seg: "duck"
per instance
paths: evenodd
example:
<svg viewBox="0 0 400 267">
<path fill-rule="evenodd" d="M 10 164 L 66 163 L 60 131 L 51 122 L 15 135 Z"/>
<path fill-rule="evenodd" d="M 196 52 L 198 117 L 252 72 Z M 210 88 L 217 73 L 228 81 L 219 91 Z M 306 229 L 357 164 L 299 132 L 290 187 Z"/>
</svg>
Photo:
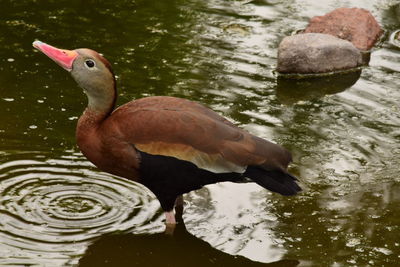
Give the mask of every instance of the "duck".
<svg viewBox="0 0 400 267">
<path fill-rule="evenodd" d="M 115 76 L 110 63 L 104 57 L 94 50 L 83 48 L 71 50 L 61 49 L 37 40 L 33 42 L 33 47 L 40 51 L 68 72 L 87 96 L 87 106 L 78 120 L 76 130 L 76 142 L 83 155 L 102 171 L 142 184 L 150 190 L 160 202 L 161 207 L 165 214 L 165 225 L 170 226 L 177 224 L 174 209 L 183 210 L 182 195 L 201 188 L 206 185 L 224 182 L 234 182 L 238 183 L 249 180 L 268 190 L 286 196 L 292 196 L 301 191 L 297 178 L 288 172 L 287 168 L 292 159 L 291 153 L 280 145 L 251 134 L 204 105 L 187 99 L 168 96 L 151 96 L 137 99 L 124 104 L 116 108 L 117 89 Z"/>
</svg>

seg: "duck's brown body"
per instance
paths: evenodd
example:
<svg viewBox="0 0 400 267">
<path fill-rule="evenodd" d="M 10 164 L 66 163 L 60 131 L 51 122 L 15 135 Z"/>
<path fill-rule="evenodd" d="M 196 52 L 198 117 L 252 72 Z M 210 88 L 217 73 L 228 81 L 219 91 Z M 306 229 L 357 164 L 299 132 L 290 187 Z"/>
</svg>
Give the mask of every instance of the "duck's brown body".
<svg viewBox="0 0 400 267">
<path fill-rule="evenodd" d="M 36 41 L 34 45 L 66 69 L 70 71 L 77 82 L 84 88 L 89 100 L 88 106 L 78 122 L 76 134 L 77 143 L 84 155 L 97 166 L 104 171 L 142 183 L 152 190 L 159 199 L 164 210 L 171 211 L 175 200 L 178 196 L 207 184 L 223 181 L 239 181 L 246 176 L 267 189 L 286 195 L 296 194 L 300 189 L 296 183 L 294 177 L 287 173 L 286 169 L 291 160 L 291 154 L 280 146 L 255 136 L 239 128 L 218 114 L 198 103 L 179 98 L 160 96 L 138 99 L 113 110 L 116 96 L 115 81 L 109 63 L 94 51 L 85 49 L 70 51 L 58 49 Z"/>
<path fill-rule="evenodd" d="M 291 159 L 290 153 L 279 146 L 254 136 L 236 126 L 221 116 L 200 104 L 179 98 L 161 96 L 144 98 L 132 101 L 118 108 L 110 115 L 97 113 L 87 109 L 78 121 L 76 136 L 78 145 L 85 156 L 102 170 L 134 180 L 139 181 L 140 156 L 138 150 L 154 155 L 173 156 L 179 159 L 189 161 L 203 168 L 217 173 L 234 172 L 243 173 L 247 166 L 252 165 L 263 166 L 268 169 L 276 169 L 285 170 Z"/>
</svg>

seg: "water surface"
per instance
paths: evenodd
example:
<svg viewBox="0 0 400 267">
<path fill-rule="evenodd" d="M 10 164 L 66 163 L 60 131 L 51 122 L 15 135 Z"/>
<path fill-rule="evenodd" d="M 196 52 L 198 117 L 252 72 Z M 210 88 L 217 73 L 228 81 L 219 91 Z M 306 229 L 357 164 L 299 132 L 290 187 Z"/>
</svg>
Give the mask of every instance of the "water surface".
<svg viewBox="0 0 400 267">
<path fill-rule="evenodd" d="M 10 1 L 1 2 L 0 41 L 0 258 L 1 266 L 100 266 L 109 262 L 119 265 L 140 263 L 134 255 L 145 257 L 149 251 L 161 266 L 187 266 L 185 252 L 203 266 L 239 266 L 273 262 L 277 266 L 339 266 L 389 266 L 400 261 L 400 207 L 400 91 L 399 86 L 400 50 L 389 43 L 386 37 L 400 27 L 400 9 L 398 1 L 314 1 L 310 0 L 274 1 L 177 0 L 173 1 L 116 1 L 108 3 L 93 1 Z M 298 196 L 287 198 L 266 191 L 254 184 L 238 184 L 226 183 L 208 186 L 185 196 L 184 224 L 170 240 L 162 238 L 163 216 L 157 200 L 143 186 L 101 172 L 85 159 L 75 145 L 74 133 L 76 122 L 86 103 L 85 97 L 66 72 L 30 46 L 35 38 L 66 49 L 86 47 L 99 51 L 111 62 L 117 77 L 120 105 L 135 98 L 154 95 L 178 96 L 204 103 L 250 132 L 283 145 L 293 153 L 294 162 L 289 170 L 299 178 L 304 191 Z M 282 38 L 306 26 L 310 17 L 323 14 L 341 6 L 362 7 L 371 11 L 385 31 L 383 42 L 372 51 L 370 65 L 355 75 L 341 76 L 305 84 L 279 80 L 275 74 L 277 47 Z"/>
</svg>

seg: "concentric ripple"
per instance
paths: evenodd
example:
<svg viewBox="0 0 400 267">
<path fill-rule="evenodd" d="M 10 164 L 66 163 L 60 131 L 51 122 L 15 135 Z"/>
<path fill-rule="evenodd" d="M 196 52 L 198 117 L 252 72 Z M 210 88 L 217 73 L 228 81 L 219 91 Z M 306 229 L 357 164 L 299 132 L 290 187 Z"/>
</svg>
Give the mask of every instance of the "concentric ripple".
<svg viewBox="0 0 400 267">
<path fill-rule="evenodd" d="M 14 259 L 29 259 L 29 262 L 21 261 L 25 264 L 41 264 L 51 258 L 57 257 L 61 260 L 70 261 L 85 250 L 90 241 L 103 234 L 118 231 L 127 231 L 136 232 L 153 231 L 160 226 L 159 205 L 146 188 L 127 180 L 113 177 L 95 170 L 85 161 L 74 161 L 62 159 L 53 159 L 44 161 L 19 159 L 10 161 L 0 165 L 0 257 L 3 263 L 12 255 Z"/>
</svg>

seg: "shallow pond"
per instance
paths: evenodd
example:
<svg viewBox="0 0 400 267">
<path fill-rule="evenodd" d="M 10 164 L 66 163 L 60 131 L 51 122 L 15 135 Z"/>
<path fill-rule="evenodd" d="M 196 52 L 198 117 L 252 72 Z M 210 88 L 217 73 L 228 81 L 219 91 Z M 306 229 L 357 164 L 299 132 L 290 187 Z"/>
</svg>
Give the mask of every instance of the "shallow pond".
<svg viewBox="0 0 400 267">
<path fill-rule="evenodd" d="M 146 263 L 155 266 L 258 266 L 271 262 L 275 266 L 358 266 L 392 266 L 400 261 L 400 90 L 399 86 L 400 50 L 387 42 L 389 34 L 400 27 L 400 5 L 398 1 L 382 0 L 317 1 L 307 0 L 280 1 L 276 0 L 232 1 L 220 0 L 122 1 L 49 1 L 1 0 L 0 17 L 0 159 L 0 266 L 142 266 Z M 299 177 L 304 191 L 297 196 L 288 198 L 267 192 L 255 184 L 238 184 L 226 183 L 208 186 L 185 196 L 184 224 L 180 224 L 174 236 L 164 236 L 163 215 L 155 198 L 143 186 L 101 172 L 85 159 L 75 145 L 74 132 L 77 119 L 86 105 L 86 98 L 66 72 L 31 47 L 35 38 L 61 48 L 89 47 L 103 53 L 112 64 L 117 78 L 121 104 L 135 98 L 153 95 L 179 96 L 204 103 L 249 131 L 287 147 L 294 156 L 291 172 Z M 370 63 L 358 76 L 340 76 L 330 80 L 304 84 L 279 80 L 275 74 L 277 47 L 281 39 L 306 25 L 310 17 L 323 14 L 341 6 L 362 7 L 371 11 L 385 31 L 383 42 L 372 51 Z"/>
</svg>

